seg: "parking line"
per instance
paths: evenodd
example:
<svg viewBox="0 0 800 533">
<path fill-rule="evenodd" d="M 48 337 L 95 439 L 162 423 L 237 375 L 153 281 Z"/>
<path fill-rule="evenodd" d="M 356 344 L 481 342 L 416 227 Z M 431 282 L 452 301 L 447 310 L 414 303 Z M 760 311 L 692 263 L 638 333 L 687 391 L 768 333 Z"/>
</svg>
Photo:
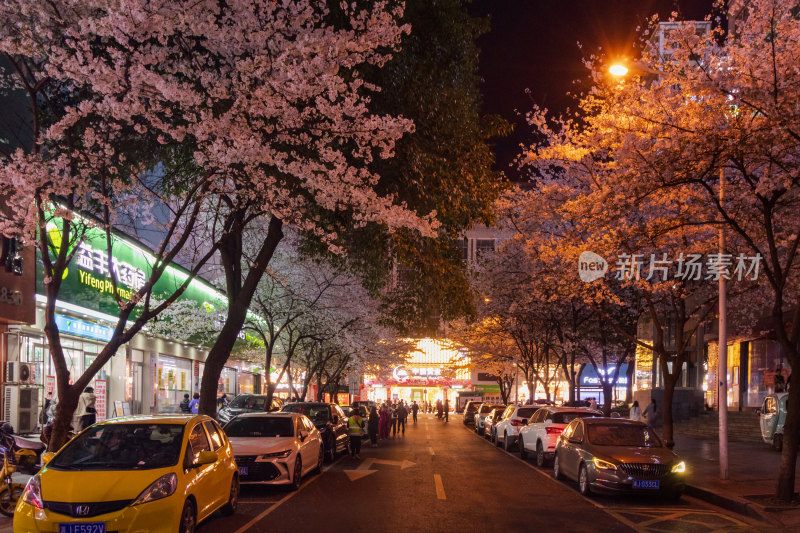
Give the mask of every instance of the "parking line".
<svg viewBox="0 0 800 533">
<path fill-rule="evenodd" d="M 439 474 L 434 474 L 434 479 L 437 497 L 440 500 L 446 500 L 446 496 L 443 485 L 441 477 Z"/>
<path fill-rule="evenodd" d="M 256 524 L 262 520 L 281 505 L 299 493 L 316 480 L 318 479 L 341 459 L 341 457 L 326 467 L 324 467 L 321 473 L 308 480 L 300 486 L 298 490 L 290 493 L 271 505 L 261 513 L 252 519 L 233 533 L 243 533 L 247 531 Z"/>
</svg>

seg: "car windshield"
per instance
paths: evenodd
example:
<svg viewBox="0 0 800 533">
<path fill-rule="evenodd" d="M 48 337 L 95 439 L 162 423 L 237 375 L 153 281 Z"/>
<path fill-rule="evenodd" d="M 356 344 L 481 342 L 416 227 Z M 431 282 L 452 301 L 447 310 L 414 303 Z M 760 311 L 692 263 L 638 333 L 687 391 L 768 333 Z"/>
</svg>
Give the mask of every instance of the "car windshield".
<svg viewBox="0 0 800 533">
<path fill-rule="evenodd" d="M 478 407 L 478 404 L 470 403 L 471 404 L 467 404 L 466 409 L 467 412 L 472 412 L 477 411 Z"/>
<path fill-rule="evenodd" d="M 233 399 L 228 407 L 235 408 L 239 408 L 257 410 L 264 410 L 266 399 L 266 397 L 260 396 L 248 396 L 240 395 Z"/>
<path fill-rule="evenodd" d="M 48 464 L 48 468 L 59 470 L 131 470 L 163 468 L 175 465 L 179 461 L 184 429 L 184 424 L 150 424 L 122 423 L 92 426 L 69 442 Z"/>
<path fill-rule="evenodd" d="M 234 419 L 227 424 L 224 428 L 226 434 L 230 437 L 293 437 L 293 421 L 291 416 L 274 416 L 270 417 L 260 416 L 255 417 L 249 416 L 242 416 Z"/>
<path fill-rule="evenodd" d="M 283 407 L 282 411 L 287 412 L 291 412 L 303 414 L 315 422 L 327 422 L 330 418 L 328 405 L 302 404 L 288 404 Z"/>
<path fill-rule="evenodd" d="M 552 414 L 552 423 L 557 424 L 569 424 L 573 420 L 577 418 L 581 418 L 596 417 L 600 415 L 588 412 L 558 412 Z"/>
<path fill-rule="evenodd" d="M 605 446 L 644 447 L 662 447 L 661 442 L 657 435 L 648 426 L 616 424 L 592 424 L 588 426 L 588 440 L 592 445 Z"/>
</svg>

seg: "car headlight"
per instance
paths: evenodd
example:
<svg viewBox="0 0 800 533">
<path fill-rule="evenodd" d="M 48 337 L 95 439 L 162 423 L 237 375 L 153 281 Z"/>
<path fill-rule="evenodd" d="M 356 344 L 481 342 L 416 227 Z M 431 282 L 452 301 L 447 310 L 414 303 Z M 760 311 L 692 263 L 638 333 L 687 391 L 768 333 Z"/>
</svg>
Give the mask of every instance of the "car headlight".
<svg viewBox="0 0 800 533">
<path fill-rule="evenodd" d="M 684 461 L 680 461 L 673 466 L 671 470 L 672 473 L 684 473 L 686 470 L 686 466 Z"/>
<path fill-rule="evenodd" d="M 160 477 L 156 480 L 143 491 L 131 505 L 133 506 L 161 499 L 165 498 L 173 494 L 177 488 L 177 476 L 173 472 Z"/>
<path fill-rule="evenodd" d="M 40 510 L 43 508 L 43 501 L 41 495 L 41 487 L 39 475 L 34 475 L 28 482 L 21 497 L 24 502 L 31 505 Z"/>
<path fill-rule="evenodd" d="M 285 450 L 280 452 L 276 452 L 267 454 L 264 454 L 260 457 L 265 458 L 284 458 L 288 457 L 292 454 L 293 450 L 289 449 L 290 450 Z"/>
<path fill-rule="evenodd" d="M 613 463 L 596 458 L 593 458 L 593 464 L 598 468 L 604 470 L 615 470 L 618 468 Z"/>
</svg>

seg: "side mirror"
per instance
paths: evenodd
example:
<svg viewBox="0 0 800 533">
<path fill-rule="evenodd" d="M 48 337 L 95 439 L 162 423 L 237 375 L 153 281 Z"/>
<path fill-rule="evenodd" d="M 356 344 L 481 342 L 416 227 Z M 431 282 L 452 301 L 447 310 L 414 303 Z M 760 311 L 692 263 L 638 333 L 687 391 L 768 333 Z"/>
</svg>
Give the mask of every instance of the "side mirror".
<svg viewBox="0 0 800 533">
<path fill-rule="evenodd" d="M 299 438 L 300 438 L 301 442 L 305 440 L 308 436 L 308 434 L 306 431 L 302 430 L 300 430 L 298 434 Z"/>
<path fill-rule="evenodd" d="M 211 451 L 201 451 L 196 461 L 193 466 L 197 467 L 215 463 L 218 459 L 218 453 Z"/>
<path fill-rule="evenodd" d="M 42 465 L 45 465 L 50 462 L 51 459 L 55 456 L 55 452 L 44 452 L 41 456 L 41 461 Z"/>
<path fill-rule="evenodd" d="M 761 408 L 759 408 L 756 410 L 756 414 L 757 416 L 761 416 L 762 412 Z"/>
<path fill-rule="evenodd" d="M 578 444 L 582 443 L 582 439 L 576 438 L 573 437 L 568 439 L 570 443 L 577 444 Z"/>
</svg>

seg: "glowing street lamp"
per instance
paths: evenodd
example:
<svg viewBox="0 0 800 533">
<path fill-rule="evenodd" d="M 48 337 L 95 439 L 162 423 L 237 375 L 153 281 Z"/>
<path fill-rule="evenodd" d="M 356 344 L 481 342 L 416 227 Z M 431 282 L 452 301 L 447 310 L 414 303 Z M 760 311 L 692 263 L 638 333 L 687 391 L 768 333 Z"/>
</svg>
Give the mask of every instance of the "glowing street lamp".
<svg viewBox="0 0 800 533">
<path fill-rule="evenodd" d="M 629 69 L 625 66 L 621 64 L 612 64 L 609 69 L 610 74 L 620 77 L 624 76 L 628 73 Z"/>
</svg>

